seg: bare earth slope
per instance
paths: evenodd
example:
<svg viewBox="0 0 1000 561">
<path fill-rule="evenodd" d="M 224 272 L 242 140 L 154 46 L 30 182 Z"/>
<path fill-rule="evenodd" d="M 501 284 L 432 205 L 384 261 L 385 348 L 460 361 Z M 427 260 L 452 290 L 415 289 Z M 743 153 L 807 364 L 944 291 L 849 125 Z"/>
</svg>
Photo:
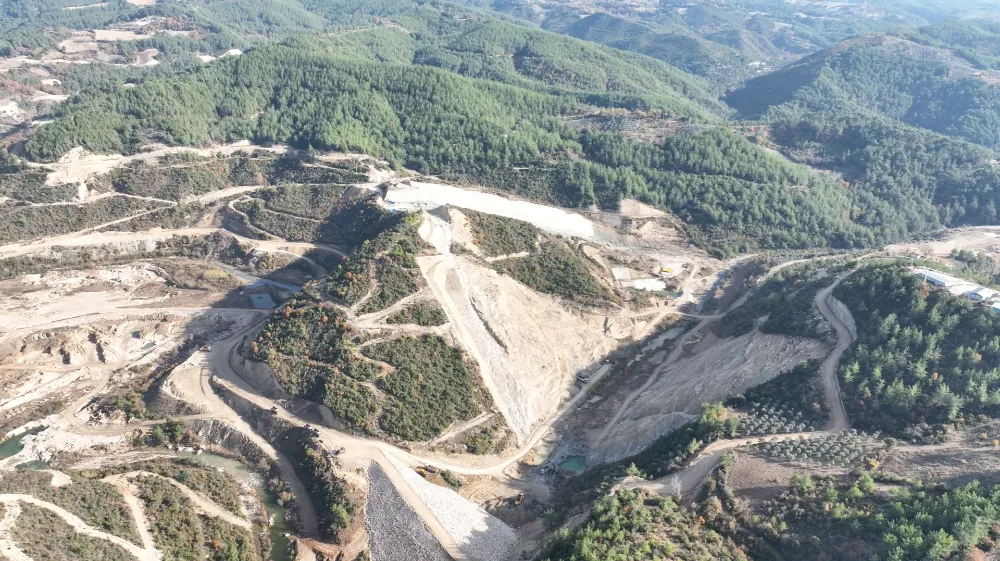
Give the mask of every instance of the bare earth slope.
<svg viewBox="0 0 1000 561">
<path fill-rule="evenodd" d="M 592 449 L 591 462 L 610 461 L 636 453 L 656 439 L 696 417 L 702 403 L 722 400 L 768 380 L 808 359 L 822 357 L 826 351 L 825 345 L 817 340 L 766 334 L 755 331 L 743 336 L 715 342 L 709 333 L 701 342 L 690 345 L 688 354 L 666 368 L 655 383 L 636 400 L 605 438 Z"/>
</svg>

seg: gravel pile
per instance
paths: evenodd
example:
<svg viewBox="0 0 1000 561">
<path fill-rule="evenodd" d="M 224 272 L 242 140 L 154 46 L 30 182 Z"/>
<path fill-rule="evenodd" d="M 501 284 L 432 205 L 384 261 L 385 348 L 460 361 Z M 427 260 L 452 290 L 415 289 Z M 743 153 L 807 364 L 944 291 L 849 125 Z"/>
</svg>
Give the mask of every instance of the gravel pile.
<svg viewBox="0 0 1000 561">
<path fill-rule="evenodd" d="M 415 561 L 449 561 L 449 557 L 414 511 L 405 502 L 377 463 L 372 462 L 368 473 L 370 486 L 365 511 L 366 525 L 370 538 L 371 557 L 373 561 L 396 561 L 405 559 Z"/>
<path fill-rule="evenodd" d="M 413 470 L 403 461 L 387 453 L 388 458 L 464 553 L 473 559 L 492 560 L 501 560 L 506 558 L 518 542 L 518 536 L 516 531 L 475 504 L 451 490 L 429 483 Z"/>
</svg>

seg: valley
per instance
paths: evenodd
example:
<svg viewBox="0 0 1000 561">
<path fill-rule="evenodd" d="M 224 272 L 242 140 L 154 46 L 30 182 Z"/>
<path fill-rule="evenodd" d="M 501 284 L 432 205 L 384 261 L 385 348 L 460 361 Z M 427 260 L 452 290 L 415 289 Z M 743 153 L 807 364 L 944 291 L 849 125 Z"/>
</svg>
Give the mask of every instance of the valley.
<svg viewBox="0 0 1000 561">
<path fill-rule="evenodd" d="M 21 561 L 157 560 L 162 561 L 692 561 L 698 559 L 745 561 L 969 561 L 996 558 L 1000 536 L 1000 232 L 995 104 L 1000 33 L 995 6 L 980 1 L 714 2 L 215 0 L 83 3 L 72 0 L 17 0 L 0 7 L 0 558 Z"/>
</svg>

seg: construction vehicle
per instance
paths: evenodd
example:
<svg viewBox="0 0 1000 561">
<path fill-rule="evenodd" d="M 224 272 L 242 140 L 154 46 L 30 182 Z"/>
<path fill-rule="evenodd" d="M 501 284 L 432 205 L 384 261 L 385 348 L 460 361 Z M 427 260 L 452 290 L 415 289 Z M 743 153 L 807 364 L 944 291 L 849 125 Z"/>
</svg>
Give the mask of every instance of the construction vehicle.
<svg viewBox="0 0 1000 561">
<path fill-rule="evenodd" d="M 334 451 L 334 454 L 338 456 L 342 454 L 346 451 L 345 447 L 341 446 L 343 447 L 340 447 Z"/>
<path fill-rule="evenodd" d="M 518 506 L 522 503 L 525 496 L 524 493 L 518 493 L 518 494 L 514 502 L 514 506 Z"/>
<path fill-rule="evenodd" d="M 272 414 L 277 415 L 279 410 L 277 406 L 272 406 L 270 410 L 270 411 Z"/>
<path fill-rule="evenodd" d="M 212 347 L 210 346 L 202 346 L 200 349 L 201 352 L 210 352 L 212 351 Z"/>
</svg>

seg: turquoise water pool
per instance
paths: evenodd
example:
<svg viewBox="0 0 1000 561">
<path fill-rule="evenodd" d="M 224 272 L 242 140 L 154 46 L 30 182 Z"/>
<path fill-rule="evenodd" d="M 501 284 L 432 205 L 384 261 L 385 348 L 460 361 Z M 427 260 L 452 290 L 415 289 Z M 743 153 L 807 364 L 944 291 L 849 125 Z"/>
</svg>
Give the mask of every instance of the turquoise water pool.
<svg viewBox="0 0 1000 561">
<path fill-rule="evenodd" d="M 26 431 L 20 435 L 19 435 L 6 440 L 0 443 L 0 460 L 9 458 L 21 452 L 24 447 L 21 442 L 23 438 L 29 435 L 37 434 L 42 431 L 45 427 L 40 427 Z"/>
<path fill-rule="evenodd" d="M 272 544 L 272 550 L 271 561 L 293 561 L 288 551 L 289 540 L 284 535 L 290 532 L 284 517 L 285 509 L 277 504 L 276 499 L 260 476 L 251 471 L 243 464 L 236 460 L 210 453 L 197 454 L 189 452 L 183 452 L 178 455 L 192 459 L 207 466 L 224 469 L 240 480 L 250 479 L 261 483 L 257 488 L 258 496 L 273 519 L 273 525 L 268 529 Z"/>
<path fill-rule="evenodd" d="M 583 456 L 568 456 L 560 465 L 560 470 L 568 472 L 579 473 L 584 471 L 586 466 L 586 458 Z"/>
</svg>

